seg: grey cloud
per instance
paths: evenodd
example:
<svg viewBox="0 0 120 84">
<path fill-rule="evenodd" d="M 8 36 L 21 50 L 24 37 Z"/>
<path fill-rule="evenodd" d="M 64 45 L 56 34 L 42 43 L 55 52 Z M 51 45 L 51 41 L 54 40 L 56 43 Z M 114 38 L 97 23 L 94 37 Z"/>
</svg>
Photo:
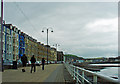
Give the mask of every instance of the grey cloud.
<svg viewBox="0 0 120 84">
<path fill-rule="evenodd" d="M 92 2 L 94 3 L 85 2 L 81 3 L 83 2 L 75 3 L 76 2 L 70 3 L 61 3 L 63 2 L 57 3 L 53 2 L 53 3 L 46 2 L 46 3 L 41 2 L 37 3 L 18 3 L 17 1 L 17 3 L 28 17 L 33 26 L 31 26 L 31 24 L 29 22 L 22 14 L 15 5 L 15 3 L 5 3 L 5 20 L 10 23 L 12 23 L 18 26 L 20 29 L 34 37 L 38 40 L 42 42 L 46 43 L 46 33 L 42 33 L 41 31 L 43 28 L 44 27 L 52 27 L 54 31 L 53 33 L 49 33 L 49 44 L 52 45 L 56 43 L 58 43 L 61 45 L 59 49 L 67 51 L 67 52 L 81 56 L 87 57 L 100 56 L 112 55 L 117 53 L 117 33 L 115 32 L 106 32 L 108 33 L 102 32 L 91 32 L 86 26 L 87 24 L 99 19 L 103 18 L 104 19 L 114 18 L 117 17 L 117 3 L 111 2 L 113 3 L 98 3 Z"/>
</svg>

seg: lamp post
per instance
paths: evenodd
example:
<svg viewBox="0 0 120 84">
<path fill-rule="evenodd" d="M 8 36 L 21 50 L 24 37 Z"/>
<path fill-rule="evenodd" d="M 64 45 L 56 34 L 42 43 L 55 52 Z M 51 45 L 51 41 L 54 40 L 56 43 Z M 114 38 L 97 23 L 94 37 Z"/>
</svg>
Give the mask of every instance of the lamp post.
<svg viewBox="0 0 120 84">
<path fill-rule="evenodd" d="M 56 52 L 59 45 L 60 46 L 59 44 L 58 44 L 54 44 L 56 45 L 52 45 L 56 47 Z M 57 59 L 58 61 L 58 57 L 57 55 Z"/>
<path fill-rule="evenodd" d="M 1 34 L 0 32 L 1 36 L 0 39 L 1 37 L 0 41 L 1 39 L 1 45 L 0 43 L 1 47 L 0 52 L 1 60 L 0 58 L 1 62 L 0 66 L 1 66 L 0 70 L 3 72 L 4 71 L 3 60 L 3 23 L 4 25 L 3 16 L 3 0 L 1 0 Z"/>
<path fill-rule="evenodd" d="M 53 29 L 50 27 L 48 28 L 43 28 L 42 32 L 44 32 L 45 29 L 47 30 L 47 66 L 48 64 L 48 32 L 51 28 L 51 32 L 53 32 Z"/>
</svg>

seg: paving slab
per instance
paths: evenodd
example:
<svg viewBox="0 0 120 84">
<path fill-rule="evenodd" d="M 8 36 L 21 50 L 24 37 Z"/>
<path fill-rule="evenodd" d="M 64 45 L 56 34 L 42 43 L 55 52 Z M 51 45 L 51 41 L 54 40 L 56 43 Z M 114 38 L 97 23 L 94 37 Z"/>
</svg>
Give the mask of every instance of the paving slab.
<svg viewBox="0 0 120 84">
<path fill-rule="evenodd" d="M 57 69 L 53 71 L 44 82 L 54 82 L 54 84 L 59 82 L 60 83 L 64 84 L 63 83 L 65 82 L 63 72 L 63 65 L 62 64 L 60 65 L 56 68 Z"/>
<path fill-rule="evenodd" d="M 43 82 L 52 74 L 50 73 L 54 74 L 52 72 L 56 71 L 57 68 L 58 71 L 59 73 L 59 71 L 58 68 L 62 65 L 60 64 L 48 64 L 50 65 L 45 65 L 45 70 L 42 70 L 42 66 L 37 66 L 36 68 L 36 72 L 30 73 L 30 71 L 31 67 L 26 67 L 26 72 L 21 72 L 22 67 L 17 69 L 18 70 L 8 69 L 10 70 L 5 70 L 2 74 L 2 82 Z"/>
</svg>

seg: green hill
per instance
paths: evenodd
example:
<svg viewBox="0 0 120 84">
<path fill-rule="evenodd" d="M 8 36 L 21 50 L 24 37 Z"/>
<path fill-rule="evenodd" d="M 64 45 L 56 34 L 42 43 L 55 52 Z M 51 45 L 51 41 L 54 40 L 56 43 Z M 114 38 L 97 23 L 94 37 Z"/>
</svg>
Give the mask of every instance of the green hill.
<svg viewBox="0 0 120 84">
<path fill-rule="evenodd" d="M 76 59 L 83 59 L 83 57 L 78 57 L 77 55 L 69 54 L 65 54 L 67 55 L 63 55 L 65 56 Z"/>
</svg>

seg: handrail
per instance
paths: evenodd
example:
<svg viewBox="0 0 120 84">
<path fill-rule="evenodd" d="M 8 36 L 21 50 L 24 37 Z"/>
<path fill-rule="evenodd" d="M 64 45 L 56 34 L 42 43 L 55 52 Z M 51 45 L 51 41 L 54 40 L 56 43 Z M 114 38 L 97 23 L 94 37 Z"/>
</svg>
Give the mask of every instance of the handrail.
<svg viewBox="0 0 120 84">
<path fill-rule="evenodd" d="M 86 72 L 90 73 L 104 79 L 108 81 L 118 83 L 118 80 L 108 77 L 110 76 L 105 76 L 91 71 L 83 69 L 84 68 L 76 67 L 77 68 L 85 71 Z"/>
<path fill-rule="evenodd" d="M 97 81 L 98 76 L 99 77 L 109 82 L 116 83 L 116 84 L 120 84 L 120 82 L 118 80 L 111 78 L 110 77 L 99 74 L 85 69 L 83 68 L 79 68 L 81 67 L 76 66 L 66 63 L 64 63 L 64 64 L 69 72 L 73 77 L 75 79 L 76 79 L 77 82 L 82 82 L 82 84 L 84 84 L 84 80 L 85 81 L 90 84 L 92 84 L 91 81 L 90 81 L 84 77 L 84 72 L 86 72 L 90 74 L 92 74 L 93 78 L 93 82 L 96 83 Z M 82 76 L 78 71 L 79 70 L 83 71 L 82 72 Z M 79 79 L 80 77 L 82 80 L 82 81 Z M 76 75 L 77 75 L 77 76 L 76 77 Z M 76 70 L 77 70 L 77 71 L 76 71 Z"/>
</svg>

